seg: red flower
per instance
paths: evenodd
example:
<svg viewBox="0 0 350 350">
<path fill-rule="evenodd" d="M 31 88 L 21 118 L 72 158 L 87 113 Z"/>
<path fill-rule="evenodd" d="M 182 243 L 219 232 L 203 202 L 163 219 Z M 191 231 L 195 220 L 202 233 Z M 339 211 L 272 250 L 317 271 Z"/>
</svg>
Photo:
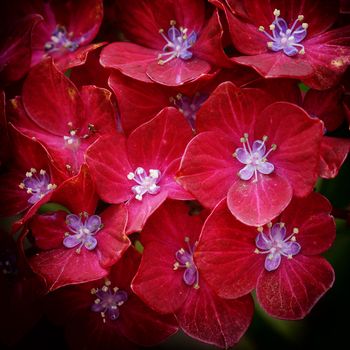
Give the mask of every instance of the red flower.
<svg viewBox="0 0 350 350">
<path fill-rule="evenodd" d="M 119 1 L 119 7 L 121 30 L 132 43 L 126 42 L 118 42 L 110 44 L 102 51 L 101 62 L 103 66 L 120 70 L 125 75 L 146 82 L 152 81 L 169 86 L 178 86 L 190 81 L 196 80 L 217 66 L 229 66 L 233 65 L 226 57 L 222 49 L 221 42 L 223 32 L 217 10 L 208 18 L 206 12 L 206 3 L 201 0 L 156 0 L 152 1 L 138 0 Z"/>
<path fill-rule="evenodd" d="M 27 137 L 22 134 L 11 125 L 9 131 L 11 150 L 11 156 L 6 169 L 0 176 L 1 187 L 0 190 L 0 216 L 4 217 L 16 215 L 20 214 L 27 210 L 23 218 L 16 224 L 22 224 L 35 214 L 35 213 L 40 206 L 49 201 L 53 192 L 57 187 L 65 178 L 63 174 L 57 170 L 51 162 L 44 148 L 37 142 Z"/>
<path fill-rule="evenodd" d="M 84 165 L 78 175 L 66 181 L 52 196 L 51 200 L 67 208 L 69 212 L 61 210 L 56 212 L 35 216 L 30 223 L 30 227 L 35 240 L 36 246 L 42 250 L 29 260 L 32 269 L 44 278 L 50 291 L 66 285 L 92 281 L 103 277 L 107 275 L 110 267 L 119 259 L 130 244 L 125 234 L 127 215 L 125 206 L 111 206 L 99 214 L 95 214 L 97 199 L 93 183 L 85 165 Z"/>
<path fill-rule="evenodd" d="M 233 217 L 227 207 L 225 202 L 221 202 L 214 210 L 207 220 L 203 228 L 201 239 L 195 257 L 199 268 L 208 282 L 221 297 L 228 298 L 235 298 L 248 293 L 256 288 L 257 297 L 260 304 L 271 316 L 286 319 L 299 319 L 305 316 L 324 293 L 332 286 L 334 279 L 333 269 L 325 259 L 319 256 L 330 247 L 335 237 L 335 226 L 333 218 L 329 215 L 331 207 L 328 201 L 318 193 L 312 193 L 307 197 L 300 199 L 294 198 L 288 207 L 276 221 L 258 229 L 244 225 Z"/>
<path fill-rule="evenodd" d="M 220 299 L 208 285 L 194 259 L 197 249 L 197 245 L 202 224 L 200 216 L 189 216 L 187 206 L 181 203 L 168 201 L 150 218 L 141 234 L 141 239 L 144 249 L 140 267 L 131 285 L 135 293 L 151 307 L 161 313 L 174 313 L 183 331 L 196 339 L 225 348 L 233 346 L 242 336 L 251 322 L 253 310 L 252 300 L 250 296 L 244 296 L 238 299 L 230 300 Z"/>
<path fill-rule="evenodd" d="M 231 0 L 225 10 L 232 40 L 234 45 L 244 56 L 232 57 L 235 62 L 253 67 L 264 77 L 285 77 L 302 79 L 309 87 L 320 89 L 326 89 L 335 85 L 350 63 L 350 53 L 349 40 L 350 26 L 329 30 L 336 20 L 339 13 L 339 6 L 333 2 L 318 0 L 296 1 L 298 0 L 284 1 L 278 0 L 272 4 L 267 0 L 253 2 L 244 0 L 235 1 Z"/>
<path fill-rule="evenodd" d="M 273 102 L 272 98 L 262 90 L 254 89 L 239 90 L 229 83 L 223 83 L 213 93 L 203 106 L 197 117 L 197 129 L 200 133 L 187 146 L 178 175 L 178 181 L 206 207 L 212 208 L 222 199 L 227 196 L 227 203 L 232 213 L 241 221 L 249 225 L 264 225 L 279 214 L 289 203 L 293 194 L 299 197 L 304 196 L 311 192 L 317 179 L 320 154 L 320 145 L 323 129 L 322 123 L 318 120 L 309 117 L 301 108 L 286 102 Z"/>
<path fill-rule="evenodd" d="M 14 123 L 22 132 L 30 137 L 34 137 L 44 145 L 54 160 L 58 168 L 72 175 L 77 174 L 84 158 L 84 154 L 89 145 L 93 143 L 99 135 L 113 132 L 116 128 L 115 111 L 111 102 L 111 93 L 104 89 L 93 86 L 84 86 L 79 93 L 73 83 L 55 68 L 54 64 L 49 59 L 32 69 L 24 84 L 23 89 L 22 103 L 17 103 L 13 112 Z"/>
<path fill-rule="evenodd" d="M 131 247 L 118 263 L 112 267 L 110 274 L 104 279 L 81 285 L 65 287 L 51 294 L 48 299 L 49 315 L 52 319 L 65 327 L 67 340 L 72 349 L 87 349 L 94 350 L 99 348 L 110 349 L 137 349 L 136 345 L 151 346 L 160 342 L 177 331 L 175 321 L 171 315 L 160 315 L 145 305 L 131 290 L 130 283 L 138 268 L 140 255 Z"/>
<path fill-rule="evenodd" d="M 128 139 L 119 134 L 102 137 L 87 151 L 87 161 L 92 175 L 95 180 L 98 194 L 105 202 L 117 204 L 127 201 L 129 216 L 127 232 L 140 231 L 149 216 L 164 202 L 167 197 L 181 200 L 192 199 L 191 195 L 175 182 L 174 176 L 185 148 L 192 136 L 192 131 L 180 113 L 173 108 L 166 108 L 150 121 L 142 125 L 132 132 Z"/>
<path fill-rule="evenodd" d="M 53 0 L 48 1 L 38 0 L 34 5 L 30 6 L 29 10 L 42 16 L 42 21 L 33 29 L 32 40 L 32 67 L 49 56 L 53 58 L 58 68 L 63 71 L 69 68 L 83 64 L 86 60 L 86 57 L 89 52 L 101 46 L 103 44 L 92 44 L 88 45 L 95 37 L 100 27 L 103 16 L 103 5 L 102 0 L 91 0 L 79 1 L 67 0 L 58 2 Z"/>
</svg>

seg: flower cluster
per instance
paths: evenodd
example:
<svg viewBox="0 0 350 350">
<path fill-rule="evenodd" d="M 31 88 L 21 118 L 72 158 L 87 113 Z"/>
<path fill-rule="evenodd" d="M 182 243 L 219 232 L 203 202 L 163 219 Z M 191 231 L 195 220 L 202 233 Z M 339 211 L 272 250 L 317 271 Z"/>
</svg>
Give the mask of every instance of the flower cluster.
<svg viewBox="0 0 350 350">
<path fill-rule="evenodd" d="M 338 2 L 318 0 L 277 0 L 272 9 L 270 1 L 220 0 L 121 0 L 117 1 L 87 0 L 17 0 L 4 6 L 0 43 L 0 216 L 4 218 L 0 238 L 0 302 L 2 313 L 0 341 L 12 345 L 43 316 L 64 327 L 68 344 L 73 349 L 130 349 L 157 344 L 180 330 L 200 341 L 224 348 L 231 347 L 238 342 L 250 325 L 254 310 L 252 292 L 256 291 L 256 301 L 272 317 L 291 320 L 303 319 L 334 282 L 334 271 L 322 254 L 331 247 L 336 234 L 331 203 L 314 189 L 319 178 L 335 178 L 350 149 L 349 134 L 339 138 L 339 130 L 347 131 L 350 118 L 349 87 L 346 83 L 346 70 L 350 64 L 350 25 L 344 25 Z"/>
</svg>

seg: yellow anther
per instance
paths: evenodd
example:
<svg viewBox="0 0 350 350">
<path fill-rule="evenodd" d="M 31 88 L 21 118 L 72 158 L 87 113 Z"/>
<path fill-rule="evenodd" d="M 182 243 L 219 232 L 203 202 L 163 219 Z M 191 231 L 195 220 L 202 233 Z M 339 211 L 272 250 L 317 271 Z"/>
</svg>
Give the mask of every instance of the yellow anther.
<svg viewBox="0 0 350 350">
<path fill-rule="evenodd" d="M 254 251 L 255 254 L 259 254 L 261 252 L 256 248 Z"/>
<path fill-rule="evenodd" d="M 270 223 L 267 223 L 267 227 L 270 228 L 272 227 L 272 222 L 268 222 Z"/>
<path fill-rule="evenodd" d="M 33 174 L 36 173 L 36 169 L 35 168 L 31 168 L 30 170 Z"/>
<path fill-rule="evenodd" d="M 281 222 L 279 224 L 281 228 L 285 226 L 285 223 Z"/>
<path fill-rule="evenodd" d="M 258 30 L 259 28 L 259 31 L 263 32 L 265 29 L 263 26 L 259 26 Z"/>
<path fill-rule="evenodd" d="M 190 268 L 191 266 L 190 262 L 187 261 L 185 264 L 186 268 Z"/>
<path fill-rule="evenodd" d="M 299 233 L 299 229 L 295 227 L 294 229 L 293 227 L 293 234 L 298 234 Z"/>
<path fill-rule="evenodd" d="M 273 11 L 274 16 L 278 17 L 279 15 L 280 17 L 280 10 L 276 9 Z"/>
<path fill-rule="evenodd" d="M 269 28 L 272 32 L 275 28 L 275 25 L 273 24 L 272 23 L 269 27 Z"/>
<path fill-rule="evenodd" d="M 267 44 L 268 48 L 272 48 L 273 46 L 273 42 L 267 42 Z"/>
<path fill-rule="evenodd" d="M 304 16 L 303 15 L 299 15 L 298 18 L 298 19 L 301 23 L 304 19 Z"/>
<path fill-rule="evenodd" d="M 302 23 L 302 28 L 307 29 L 308 27 L 308 23 Z"/>
<path fill-rule="evenodd" d="M 260 226 L 258 227 L 257 228 L 258 233 L 259 232 L 263 232 L 263 228 L 264 227 Z"/>
<path fill-rule="evenodd" d="M 172 26 L 176 25 L 176 21 L 174 20 L 170 20 L 170 25 Z"/>
<path fill-rule="evenodd" d="M 24 183 L 20 183 L 19 186 L 19 188 L 24 189 L 25 187 Z"/>
<path fill-rule="evenodd" d="M 272 150 L 276 150 L 277 149 L 277 145 L 276 144 L 272 144 L 271 147 Z"/>
</svg>

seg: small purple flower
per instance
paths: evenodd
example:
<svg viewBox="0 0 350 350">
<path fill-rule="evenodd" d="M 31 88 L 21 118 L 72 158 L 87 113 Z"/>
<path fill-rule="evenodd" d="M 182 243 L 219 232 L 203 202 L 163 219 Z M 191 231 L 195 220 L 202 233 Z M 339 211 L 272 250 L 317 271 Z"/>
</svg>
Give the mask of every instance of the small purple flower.
<svg viewBox="0 0 350 350">
<path fill-rule="evenodd" d="M 111 321 L 117 320 L 119 316 L 119 307 L 125 303 L 128 299 L 128 292 L 121 290 L 117 287 L 111 288 L 111 282 L 108 280 L 106 280 L 104 285 L 102 288 L 92 289 L 91 293 L 97 297 L 91 307 L 91 311 L 100 313 L 104 323 L 106 322 L 106 316 Z"/>
<path fill-rule="evenodd" d="M 248 138 L 248 134 L 246 132 L 240 140 L 243 144 L 243 148 L 237 148 L 233 154 L 234 157 L 240 162 L 246 166 L 238 172 L 238 176 L 243 180 L 250 180 L 254 174 L 255 176 L 254 182 L 258 180 L 257 176 L 257 172 L 264 174 L 271 174 L 274 170 L 274 165 L 266 160 L 271 151 L 278 149 L 276 145 L 272 144 L 270 149 L 267 153 L 265 143 L 268 137 L 267 136 L 263 136 L 262 140 L 255 140 L 251 148 Z"/>
<path fill-rule="evenodd" d="M 45 170 L 41 169 L 38 174 L 36 168 L 31 168 L 26 174 L 26 178 L 18 186 L 25 191 L 32 196 L 28 200 L 29 204 L 34 204 L 42 198 L 49 192 L 53 190 L 57 187 L 55 184 L 51 184 L 49 174 Z"/>
<path fill-rule="evenodd" d="M 192 52 L 188 50 L 194 45 L 197 39 L 197 35 L 193 30 L 189 35 L 187 34 L 188 30 L 187 28 L 180 27 L 180 29 L 175 28 L 176 21 L 172 20 L 170 22 L 170 28 L 168 29 L 167 36 L 164 34 L 164 30 L 160 28 L 159 32 L 166 42 L 166 44 L 163 48 L 163 53 L 158 54 L 158 64 L 162 65 L 170 61 L 175 58 L 180 58 L 184 60 L 188 60 L 192 58 Z M 164 56 L 167 59 L 163 60 Z"/>
<path fill-rule="evenodd" d="M 183 276 L 183 280 L 187 286 L 192 286 L 197 289 L 199 288 L 199 275 L 198 270 L 195 264 L 193 259 L 194 249 L 196 244 L 193 246 L 190 245 L 188 237 L 185 237 L 185 242 L 187 243 L 188 251 L 182 248 L 176 252 L 175 256 L 177 261 L 174 264 L 174 270 L 177 270 L 179 268 L 185 268 Z"/>
<path fill-rule="evenodd" d="M 286 229 L 284 223 L 277 223 L 273 225 L 270 223 L 267 225 L 269 229 L 268 234 L 265 234 L 262 227 L 259 228 L 260 233 L 258 235 L 255 240 L 257 248 L 254 253 L 261 254 L 267 254 L 265 261 L 265 269 L 268 271 L 272 271 L 276 270 L 279 266 L 281 262 L 281 256 L 285 256 L 289 259 L 296 255 L 300 252 L 301 248 L 300 244 L 296 242 L 296 238 L 295 235 L 300 231 L 296 228 L 294 228 L 292 234 L 285 238 L 286 234 Z"/>
<path fill-rule="evenodd" d="M 308 23 L 303 23 L 296 28 L 295 28 L 298 22 L 302 22 L 304 19 L 304 15 L 299 15 L 297 19 L 294 22 L 291 28 L 289 30 L 287 22 L 284 19 L 279 17 L 280 15 L 280 10 L 275 9 L 274 12 L 275 19 L 269 27 L 272 32 L 272 36 L 266 32 L 264 27 L 262 26 L 259 27 L 259 31 L 263 32 L 271 41 L 268 42 L 267 45 L 269 49 L 276 52 L 283 50 L 284 53 L 289 56 L 294 56 L 298 54 L 305 54 L 305 47 L 299 43 L 306 37 L 307 33 Z"/>
<path fill-rule="evenodd" d="M 73 36 L 72 32 L 68 33 L 65 27 L 60 25 L 57 25 L 50 38 L 50 40 L 45 43 L 44 48 L 45 52 L 48 53 L 52 53 L 58 51 L 62 51 L 66 50 L 72 52 L 74 52 L 79 46 L 79 41 L 75 40 L 71 40 Z"/>
<path fill-rule="evenodd" d="M 79 215 L 71 214 L 67 215 L 66 219 L 66 223 L 69 229 L 74 235 L 70 235 L 69 232 L 65 232 L 65 237 L 63 241 L 63 245 L 68 248 L 73 248 L 79 246 L 76 250 L 77 253 L 80 253 L 82 246 L 89 250 L 93 250 L 97 245 L 97 241 L 94 236 L 103 226 L 100 216 L 96 215 L 89 216 L 85 211 Z M 82 221 L 83 216 L 86 220 Z"/>
</svg>

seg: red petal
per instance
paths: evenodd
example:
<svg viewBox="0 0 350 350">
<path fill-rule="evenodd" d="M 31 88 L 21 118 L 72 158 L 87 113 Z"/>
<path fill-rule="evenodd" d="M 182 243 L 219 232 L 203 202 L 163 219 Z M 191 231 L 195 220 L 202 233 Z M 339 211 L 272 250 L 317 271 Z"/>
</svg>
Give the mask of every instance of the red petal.
<svg viewBox="0 0 350 350">
<path fill-rule="evenodd" d="M 107 68 L 112 68 L 117 69 L 126 75 L 134 79 L 146 82 L 150 82 L 150 80 L 146 74 L 147 67 L 151 62 L 156 61 L 158 53 L 155 50 L 146 48 L 132 43 L 122 42 L 117 42 L 109 45 L 102 50 L 100 60 L 101 65 Z"/>
<path fill-rule="evenodd" d="M 68 285 L 82 283 L 97 280 L 107 275 L 109 272 L 100 266 L 98 257 L 96 252 L 92 252 L 82 249 L 80 254 L 76 253 L 75 249 L 68 249 L 62 248 L 42 252 L 31 258 L 29 262 L 33 270 L 45 279 L 49 291 Z"/>
<path fill-rule="evenodd" d="M 321 144 L 321 150 L 319 170 L 319 176 L 327 179 L 336 177 L 349 152 L 350 146 L 350 141 L 347 139 L 343 139 L 331 137 L 323 136 Z"/>
<path fill-rule="evenodd" d="M 172 161 L 182 156 L 186 146 L 192 137 L 192 131 L 182 114 L 173 107 L 163 109 L 154 119 L 142 125 L 133 132 L 128 138 L 127 145 L 130 162 L 135 168 L 141 166 L 146 170 L 153 169 L 164 171 Z"/>
<path fill-rule="evenodd" d="M 240 146 L 239 140 L 245 133 L 252 134 L 256 119 L 264 108 L 274 101 L 271 96 L 267 94 L 263 91 L 258 89 L 239 89 L 230 82 L 226 82 L 219 85 L 217 89 L 213 92 L 209 98 L 202 106 L 197 115 L 197 132 L 208 131 L 221 131 L 228 135 L 232 140 L 233 144 Z"/>
<path fill-rule="evenodd" d="M 226 300 L 220 298 L 201 281 L 199 290 L 192 288 L 184 305 L 176 312 L 176 316 L 183 331 L 192 337 L 206 343 L 213 344 L 221 348 L 229 348 L 238 342 L 247 329 L 251 322 L 254 310 L 252 296 L 247 296 L 233 300 Z"/>
<path fill-rule="evenodd" d="M 323 257 L 309 257 L 300 255 L 296 255 L 292 260 L 284 259 L 278 269 L 272 272 L 264 271 L 258 280 L 257 291 L 257 296 L 260 304 L 268 314 L 274 317 L 291 320 L 300 319 L 306 316 L 311 310 L 316 303 L 333 284 L 334 280 L 334 272 L 330 264 Z"/>
<path fill-rule="evenodd" d="M 105 202 L 118 204 L 125 201 L 132 197 L 131 184 L 127 177 L 128 173 L 134 170 L 129 163 L 126 147 L 126 139 L 120 134 L 115 133 L 114 135 L 102 137 L 89 148 L 86 155 L 86 159 L 93 178 L 94 178 L 99 195 Z"/>
<path fill-rule="evenodd" d="M 251 180 L 247 181 L 239 179 L 237 176 L 227 195 L 227 204 L 232 214 L 240 221 L 247 225 L 256 226 L 260 226 L 266 224 L 282 212 L 284 208 L 288 205 L 292 197 L 292 189 L 288 181 L 284 178 L 274 173 L 267 175 L 258 174 L 258 181 Z"/>
<path fill-rule="evenodd" d="M 183 60 L 180 58 L 175 58 L 168 62 L 163 65 L 158 63 L 157 55 L 153 61 L 148 64 L 146 71 L 147 76 L 154 82 L 168 86 L 178 86 L 199 79 L 211 70 L 211 65 L 207 62 L 199 58 L 194 57 L 188 60 Z"/>
<path fill-rule="evenodd" d="M 297 196 L 304 196 L 311 192 L 317 180 L 318 172 L 320 144 L 323 133 L 323 124 L 317 119 L 311 118 L 300 108 L 292 104 L 285 102 L 277 102 L 264 109 L 255 127 L 255 138 L 267 135 L 270 142 L 277 145 L 277 149 L 268 155 L 268 161 L 274 164 L 276 174 L 288 180 L 293 189 L 293 193 Z M 289 127 L 293 122 L 293 128 Z"/>
<path fill-rule="evenodd" d="M 71 178 L 65 181 L 53 194 L 51 198 L 51 201 L 62 205 L 69 209 L 71 212 L 78 215 L 80 213 L 85 211 L 90 214 L 93 214 L 97 205 L 98 198 L 95 191 L 95 187 L 88 170 L 87 166 L 83 165 L 78 175 Z"/>
<path fill-rule="evenodd" d="M 197 135 L 188 145 L 184 154 L 177 177 L 177 181 L 188 191 L 194 195 L 201 203 L 207 207 L 212 208 L 222 199 L 226 196 L 229 189 L 237 175 L 239 169 L 237 162 L 232 156 L 234 149 L 232 140 L 219 132 L 204 132 Z"/>
<path fill-rule="evenodd" d="M 32 233 L 35 239 L 35 243 L 38 248 L 45 250 L 59 248 L 63 248 L 64 233 L 69 231 L 67 226 L 65 222 L 66 217 L 68 213 L 64 211 L 57 211 L 57 212 L 40 215 L 36 215 L 31 221 L 29 225 Z"/>
<path fill-rule="evenodd" d="M 330 248 L 335 238 L 335 227 L 334 220 L 330 213 L 332 209 L 331 205 L 326 198 L 319 194 L 314 192 L 304 198 L 293 198 L 290 204 L 282 214 L 280 221 L 286 223 L 291 234 L 293 227 L 299 228 L 299 234 L 296 235 L 297 241 L 301 246 L 301 254 L 306 255 L 314 255 L 323 253 Z"/>
<path fill-rule="evenodd" d="M 32 120 L 39 126 L 51 134 L 63 136 L 68 134 L 69 130 L 68 122 L 72 122 L 74 128 L 81 126 L 83 116 L 82 114 L 83 108 L 82 101 L 76 87 L 61 73 L 56 69 L 51 60 L 47 60 L 32 69 L 23 86 L 23 103 L 26 110 Z"/>
<path fill-rule="evenodd" d="M 108 83 L 117 97 L 118 105 L 120 112 L 123 130 L 128 134 L 137 127 L 148 121 L 158 113 L 163 108 L 170 105 L 169 97 L 176 94 L 176 93 L 164 87 L 151 83 L 146 83 L 134 80 L 124 76 L 118 72 L 113 72 L 110 77 Z"/>
<path fill-rule="evenodd" d="M 203 227 L 199 244 L 196 250 L 195 257 L 196 264 L 206 280 L 220 297 L 230 299 L 240 297 L 249 293 L 255 288 L 257 280 L 263 269 L 264 256 L 255 254 L 255 239 L 258 233 L 256 229 L 251 227 L 246 226 L 234 218 L 228 208 L 224 199 L 214 210 L 208 218 Z"/>
<path fill-rule="evenodd" d="M 118 261 L 130 245 L 129 239 L 125 236 L 125 232 L 127 220 L 127 211 L 124 205 L 117 206 L 113 204 L 100 214 L 102 222 L 104 226 L 97 234 L 98 245 L 97 246 L 97 253 L 99 257 L 100 264 L 104 269 L 111 266 Z"/>
</svg>

